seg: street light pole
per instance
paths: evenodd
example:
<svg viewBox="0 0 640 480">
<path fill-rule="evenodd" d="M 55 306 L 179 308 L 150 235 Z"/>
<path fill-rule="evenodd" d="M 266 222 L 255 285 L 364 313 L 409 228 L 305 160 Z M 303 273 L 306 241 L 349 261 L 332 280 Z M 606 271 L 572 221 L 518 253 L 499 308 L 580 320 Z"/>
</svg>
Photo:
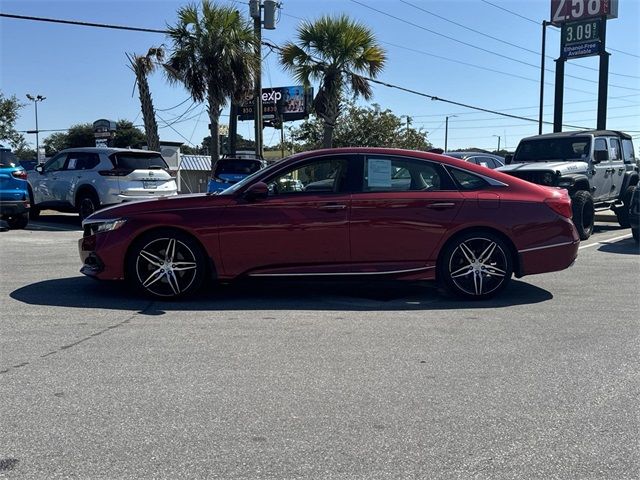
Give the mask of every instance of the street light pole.
<svg viewBox="0 0 640 480">
<path fill-rule="evenodd" d="M 539 134 L 542 134 L 543 116 L 544 90 L 545 64 L 546 38 L 546 28 L 548 25 L 552 25 L 552 23 L 544 20 L 542 22 L 542 41 L 541 66 L 540 89 L 539 119 Z"/>
<path fill-rule="evenodd" d="M 35 110 L 35 117 L 36 127 L 35 131 L 36 137 L 36 158 L 38 161 L 40 160 L 39 155 L 39 135 L 38 118 L 38 114 L 37 103 L 42 101 L 46 99 L 46 97 L 39 95 L 34 96 L 30 94 L 26 94 L 26 97 L 30 100 L 34 102 Z"/>
<path fill-rule="evenodd" d="M 457 115 L 451 115 L 445 117 L 445 144 L 444 151 L 447 152 L 448 150 L 448 122 L 449 118 L 457 117 Z"/>
<path fill-rule="evenodd" d="M 497 137 L 498 139 L 498 145 L 496 153 L 497 151 L 498 155 L 500 150 L 501 136 L 497 135 L 493 135 L 493 137 Z"/>
</svg>

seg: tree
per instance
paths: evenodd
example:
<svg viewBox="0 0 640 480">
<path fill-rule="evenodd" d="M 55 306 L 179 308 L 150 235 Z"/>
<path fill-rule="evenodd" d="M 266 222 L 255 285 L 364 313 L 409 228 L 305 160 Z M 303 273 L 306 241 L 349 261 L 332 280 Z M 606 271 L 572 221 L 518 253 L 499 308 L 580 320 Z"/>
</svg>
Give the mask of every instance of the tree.
<svg viewBox="0 0 640 480">
<path fill-rule="evenodd" d="M 44 139 L 43 143 L 45 150 L 45 155 L 49 157 L 54 155 L 58 152 L 66 148 L 68 144 L 68 133 L 64 132 L 57 132 L 50 135 Z"/>
<path fill-rule="evenodd" d="M 26 147 L 26 142 L 22 134 L 15 130 L 15 123 L 19 115 L 18 111 L 26 105 L 20 103 L 16 96 L 6 97 L 0 90 L 0 141 L 5 141 L 14 149 Z"/>
<path fill-rule="evenodd" d="M 341 112 L 341 102 L 347 89 L 353 93 L 354 98 L 360 95 L 367 99 L 372 98 L 372 91 L 369 83 L 363 76 L 376 77 L 383 69 L 386 59 L 385 51 L 376 43 L 374 35 L 368 27 L 344 15 L 337 17 L 324 16 L 314 22 L 304 21 L 298 28 L 297 43 L 289 42 L 284 45 L 280 55 L 280 60 L 285 69 L 291 72 L 297 81 L 308 87 L 313 80 L 321 83 L 312 106 L 316 115 L 323 120 L 323 135 L 322 146 L 329 149 L 332 145 L 332 138 L 337 119 Z"/>
<path fill-rule="evenodd" d="M 157 123 L 155 117 L 155 112 L 148 82 L 148 75 L 154 71 L 156 67 L 164 58 L 164 51 L 162 47 L 151 47 L 145 56 L 130 54 L 126 54 L 130 63 L 130 67 L 136 76 L 136 81 L 138 89 L 146 135 L 146 142 L 150 150 L 159 151 L 160 145 Z"/>
<path fill-rule="evenodd" d="M 207 99 L 210 124 L 210 151 L 212 172 L 220 155 L 219 134 L 219 116 L 229 97 L 239 102 L 251 91 L 260 60 L 254 53 L 256 39 L 252 27 L 234 7 L 222 6 L 207 0 L 203 0 L 201 11 L 194 3 L 178 9 L 178 24 L 170 27 L 168 35 L 173 43 L 173 51 L 166 65 L 170 81 L 183 83 L 194 101 L 201 102 Z"/>
<path fill-rule="evenodd" d="M 147 136 L 139 128 L 135 127 L 131 121 L 121 119 L 116 122 L 116 128 L 115 137 L 113 141 L 113 146 L 119 148 L 141 148 L 147 141 Z M 159 151 L 160 146 L 158 142 L 158 148 L 156 149 L 148 148 L 151 150 Z M 95 140 L 92 141 L 95 145 Z"/>
<path fill-rule="evenodd" d="M 95 138 L 92 123 L 84 123 L 82 124 L 77 124 L 70 127 L 67 134 L 67 139 L 65 148 L 88 147 L 95 147 Z"/>
<path fill-rule="evenodd" d="M 335 129 L 333 141 L 334 146 L 339 147 L 361 146 L 378 147 L 403 148 L 417 150 L 429 150 L 432 146 L 428 140 L 424 130 L 412 128 L 405 125 L 400 117 L 395 115 L 389 110 L 381 110 L 377 105 L 373 107 L 359 107 L 350 102 Z M 323 139 L 324 122 L 321 118 L 316 117 L 305 122 L 297 129 L 292 129 L 292 137 L 302 144 L 297 147 L 304 150 L 317 148 Z"/>
</svg>

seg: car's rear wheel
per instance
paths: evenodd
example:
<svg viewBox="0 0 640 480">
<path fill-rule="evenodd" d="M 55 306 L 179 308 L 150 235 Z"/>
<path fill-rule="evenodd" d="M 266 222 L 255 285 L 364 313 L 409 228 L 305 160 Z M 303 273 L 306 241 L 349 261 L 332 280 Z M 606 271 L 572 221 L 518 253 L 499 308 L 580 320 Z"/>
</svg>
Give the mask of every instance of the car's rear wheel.
<svg viewBox="0 0 640 480">
<path fill-rule="evenodd" d="M 206 258 L 200 246 L 194 239 L 187 235 L 176 231 L 152 232 L 137 241 L 127 259 L 127 277 L 137 289 L 151 296 L 157 297 L 172 298 L 190 295 L 200 289 L 205 278 Z"/>
<path fill-rule="evenodd" d="M 95 193 L 91 192 L 86 192 L 79 195 L 77 204 L 78 208 L 79 215 L 81 220 L 82 221 L 92 214 L 97 211 L 100 205 L 99 201 Z"/>
<path fill-rule="evenodd" d="M 449 291 L 459 296 L 472 299 L 484 299 L 492 297 L 506 287 L 510 281 L 513 271 L 513 263 L 510 248 L 502 238 L 492 232 L 469 232 L 453 239 L 444 247 L 439 260 L 439 277 Z"/>
<path fill-rule="evenodd" d="M 28 212 L 23 214 L 17 215 L 6 218 L 6 222 L 10 229 L 24 229 L 28 224 L 29 220 L 29 216 Z"/>
<path fill-rule="evenodd" d="M 595 215 L 593 200 L 589 192 L 581 190 L 575 193 L 572 199 L 572 205 L 573 221 L 580 239 L 583 240 L 587 240 L 593 232 Z"/>
<path fill-rule="evenodd" d="M 630 227 L 629 215 L 631 200 L 634 191 L 636 187 L 630 185 L 622 196 L 622 200 L 623 204 L 615 209 L 615 213 L 619 224 L 621 227 L 626 228 Z"/>
</svg>

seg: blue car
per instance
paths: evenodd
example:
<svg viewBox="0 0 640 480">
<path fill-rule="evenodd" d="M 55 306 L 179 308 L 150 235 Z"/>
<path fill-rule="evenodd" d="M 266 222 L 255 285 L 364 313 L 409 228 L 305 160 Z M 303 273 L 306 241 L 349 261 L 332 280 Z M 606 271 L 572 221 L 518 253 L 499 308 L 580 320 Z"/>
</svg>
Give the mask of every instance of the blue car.
<svg viewBox="0 0 640 480">
<path fill-rule="evenodd" d="M 208 184 L 208 193 L 214 193 L 222 191 L 250 175 L 266 167 L 266 163 L 264 160 L 239 158 L 221 158 L 216 164 L 213 175 Z"/>
<path fill-rule="evenodd" d="M 16 229 L 26 228 L 29 220 L 29 207 L 30 209 L 27 177 L 27 173 L 10 150 L 2 148 L 0 150 L 0 219 L 7 223 L 9 228 Z"/>
</svg>

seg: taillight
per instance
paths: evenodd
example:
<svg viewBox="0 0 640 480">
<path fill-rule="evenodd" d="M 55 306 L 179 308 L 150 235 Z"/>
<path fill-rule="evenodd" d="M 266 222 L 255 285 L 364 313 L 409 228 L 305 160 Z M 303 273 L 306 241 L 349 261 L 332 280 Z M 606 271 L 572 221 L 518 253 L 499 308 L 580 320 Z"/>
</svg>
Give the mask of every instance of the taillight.
<svg viewBox="0 0 640 480">
<path fill-rule="evenodd" d="M 102 170 L 98 171 L 99 174 L 103 176 L 126 176 L 133 172 L 133 169 L 114 169 L 110 170 Z"/>
<path fill-rule="evenodd" d="M 12 176 L 19 179 L 26 180 L 28 179 L 27 172 L 24 170 L 18 170 L 12 172 Z"/>
<path fill-rule="evenodd" d="M 561 197 L 549 198 L 545 199 L 545 204 L 554 211 L 560 215 L 569 219 L 573 218 L 572 217 L 572 213 L 571 202 L 568 196 Z"/>
</svg>

